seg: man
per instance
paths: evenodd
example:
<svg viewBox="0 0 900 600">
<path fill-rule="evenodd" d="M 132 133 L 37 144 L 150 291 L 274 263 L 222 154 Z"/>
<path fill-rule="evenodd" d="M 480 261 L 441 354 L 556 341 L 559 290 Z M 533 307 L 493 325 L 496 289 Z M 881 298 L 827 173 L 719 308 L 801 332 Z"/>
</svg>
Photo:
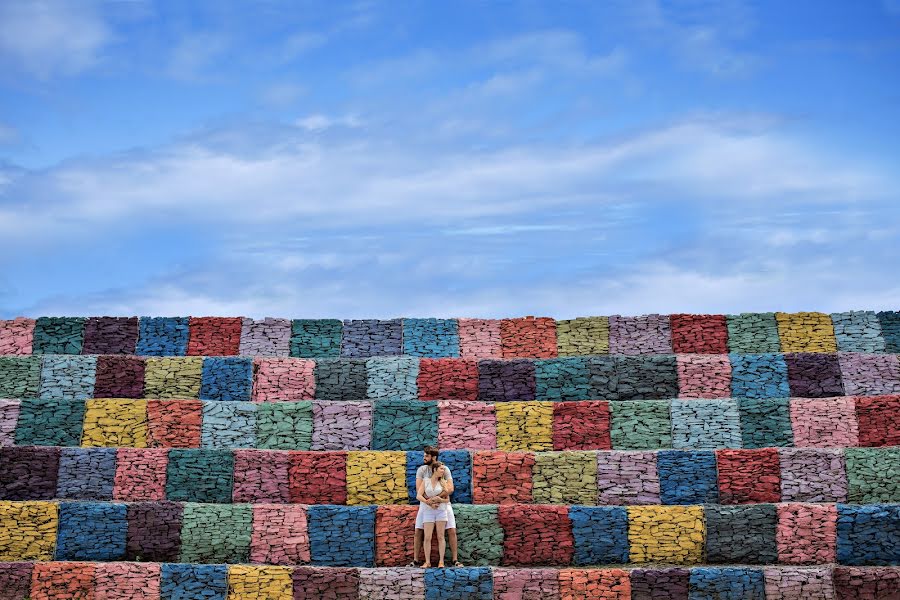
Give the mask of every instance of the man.
<svg viewBox="0 0 900 600">
<path fill-rule="evenodd" d="M 457 568 L 463 566 L 458 559 L 458 551 L 456 525 L 452 505 L 448 503 L 448 519 L 446 527 L 453 564 Z M 417 489 L 423 480 L 431 476 L 431 463 L 438 458 L 438 449 L 432 446 L 424 447 L 423 464 L 416 471 L 416 483 Z M 419 563 L 419 555 L 422 548 L 424 537 L 424 526 L 422 522 L 422 510 L 418 511 L 415 528 L 413 566 Z M 441 496 L 448 499 L 454 490 L 452 475 L 449 468 L 445 466 L 447 484 Z M 436 501 L 431 507 L 436 508 L 438 503 Z M 424 551 L 431 552 L 430 548 Z M 423 562 L 425 556 L 423 552 Z"/>
</svg>

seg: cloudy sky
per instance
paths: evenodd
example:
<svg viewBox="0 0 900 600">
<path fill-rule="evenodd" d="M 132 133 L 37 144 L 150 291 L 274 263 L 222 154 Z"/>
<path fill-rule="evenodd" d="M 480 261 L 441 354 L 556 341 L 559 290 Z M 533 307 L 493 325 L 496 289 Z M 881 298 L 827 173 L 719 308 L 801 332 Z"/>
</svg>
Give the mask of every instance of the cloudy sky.
<svg viewBox="0 0 900 600">
<path fill-rule="evenodd" d="M 56 1 L 0 1 L 0 315 L 223 315 L 320 317 L 575 315 L 900 308 L 900 72 L 900 0 L 662 2 L 651 0 L 539 2 L 308 2 Z"/>
</svg>

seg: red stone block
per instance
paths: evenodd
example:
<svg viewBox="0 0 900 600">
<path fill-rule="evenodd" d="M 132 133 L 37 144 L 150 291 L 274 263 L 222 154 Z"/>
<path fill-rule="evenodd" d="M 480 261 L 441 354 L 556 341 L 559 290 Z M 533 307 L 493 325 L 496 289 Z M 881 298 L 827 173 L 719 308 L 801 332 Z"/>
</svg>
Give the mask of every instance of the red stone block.
<svg viewBox="0 0 900 600">
<path fill-rule="evenodd" d="M 94 579 L 96 565 L 92 563 L 66 562 L 52 562 L 48 563 L 35 563 L 32 574 L 31 600 L 95 600 L 94 589 Z"/>
<path fill-rule="evenodd" d="M 397 505 L 382 505 L 377 508 L 375 528 L 375 540 L 376 566 L 393 567 L 406 565 L 413 561 L 413 534 L 419 506 Z M 431 563 L 437 566 L 438 558 L 436 542 L 436 537 L 433 537 Z M 449 560 L 449 546 L 446 553 Z"/>
<path fill-rule="evenodd" d="M 724 315 L 671 314 L 670 318 L 673 352 L 677 354 L 684 353 L 717 354 L 723 354 L 728 352 L 728 336 L 726 319 Z"/>
<path fill-rule="evenodd" d="M 605 401 L 581 401 L 577 402 L 558 402 L 553 405 L 553 450 L 578 450 L 611 449 L 610 424 L 610 416 L 609 403 Z"/>
<path fill-rule="evenodd" d="M 459 400 L 476 401 L 478 394 L 478 374 L 477 361 L 469 359 L 446 358 L 440 359 L 422 358 L 419 363 L 419 371 L 417 382 L 419 399 L 426 400 Z"/>
<path fill-rule="evenodd" d="M 148 400 L 148 445 L 152 447 L 199 448 L 201 441 L 202 401 L 197 400 Z"/>
<path fill-rule="evenodd" d="M 347 497 L 346 474 L 347 452 L 339 451 L 316 452 L 292 451 L 290 457 L 289 477 L 290 485 L 290 499 L 291 503 L 310 504 L 345 504 Z"/>
<path fill-rule="evenodd" d="M 574 539 L 568 514 L 568 506 L 506 504 L 498 507 L 498 519 L 504 531 L 504 548 L 502 565 L 565 565 L 571 563 L 574 552 Z"/>
<path fill-rule="evenodd" d="M 773 448 L 754 449 L 716 450 L 718 474 L 719 498 L 721 504 L 766 503 L 775 503 L 780 501 L 780 463 L 777 449 Z"/>
<path fill-rule="evenodd" d="M 481 451 L 474 453 L 472 460 L 473 473 L 472 478 L 473 500 L 475 504 L 498 504 L 527 503 L 532 501 L 532 472 L 535 460 L 532 452 L 521 452 Z"/>
<path fill-rule="evenodd" d="M 503 319 L 500 324 L 501 338 L 501 349 L 503 358 L 555 358 L 558 354 L 556 334 L 556 324 L 554 319 L 545 317 L 530 317 Z"/>
<path fill-rule="evenodd" d="M 862 397 L 855 397 L 856 410 L 859 432 L 859 447 L 900 446 L 900 395 L 886 395 L 884 396 Z"/>
<path fill-rule="evenodd" d="M 584 599 L 611 600 L 631 600 L 631 590 L 630 579 L 628 571 L 621 569 L 561 569 L 559 573 L 559 586 L 560 600 L 580 600 Z M 667 594 L 659 598 L 670 598 Z"/>
<path fill-rule="evenodd" d="M 233 356 L 239 354 L 240 341 L 243 319 L 239 317 L 228 318 L 222 317 L 191 317 L 189 323 L 189 338 L 187 350 L 187 356 Z"/>
</svg>

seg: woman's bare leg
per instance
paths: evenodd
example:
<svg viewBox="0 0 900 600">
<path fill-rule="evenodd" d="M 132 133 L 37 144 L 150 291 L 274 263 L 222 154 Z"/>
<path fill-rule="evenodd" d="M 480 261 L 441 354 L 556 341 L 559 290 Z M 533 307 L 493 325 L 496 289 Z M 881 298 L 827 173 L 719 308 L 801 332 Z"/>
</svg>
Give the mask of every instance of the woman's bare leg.
<svg viewBox="0 0 900 600">
<path fill-rule="evenodd" d="M 423 544 L 424 556 L 424 562 L 423 567 L 426 568 L 430 567 L 432 533 L 433 533 L 435 526 L 435 522 L 426 522 L 424 525 L 424 540 Z"/>
<path fill-rule="evenodd" d="M 447 521 L 439 521 L 434 524 L 436 527 L 438 539 L 439 561 L 438 568 L 444 568 L 445 564 L 444 564 L 446 545 L 445 536 L 444 534 Z"/>
</svg>

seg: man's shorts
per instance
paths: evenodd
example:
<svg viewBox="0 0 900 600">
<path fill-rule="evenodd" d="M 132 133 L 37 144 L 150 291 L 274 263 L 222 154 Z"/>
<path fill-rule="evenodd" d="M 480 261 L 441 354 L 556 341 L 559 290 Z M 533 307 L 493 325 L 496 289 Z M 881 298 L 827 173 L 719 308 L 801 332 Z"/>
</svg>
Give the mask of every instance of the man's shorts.
<svg viewBox="0 0 900 600">
<path fill-rule="evenodd" d="M 455 516 L 453 510 L 452 503 L 449 503 L 447 507 L 448 511 L 448 520 L 445 529 L 455 529 L 456 527 Z M 420 502 L 419 506 L 419 510 L 417 512 L 415 527 L 417 529 L 424 529 L 422 518 L 423 516 L 422 505 Z"/>
</svg>

